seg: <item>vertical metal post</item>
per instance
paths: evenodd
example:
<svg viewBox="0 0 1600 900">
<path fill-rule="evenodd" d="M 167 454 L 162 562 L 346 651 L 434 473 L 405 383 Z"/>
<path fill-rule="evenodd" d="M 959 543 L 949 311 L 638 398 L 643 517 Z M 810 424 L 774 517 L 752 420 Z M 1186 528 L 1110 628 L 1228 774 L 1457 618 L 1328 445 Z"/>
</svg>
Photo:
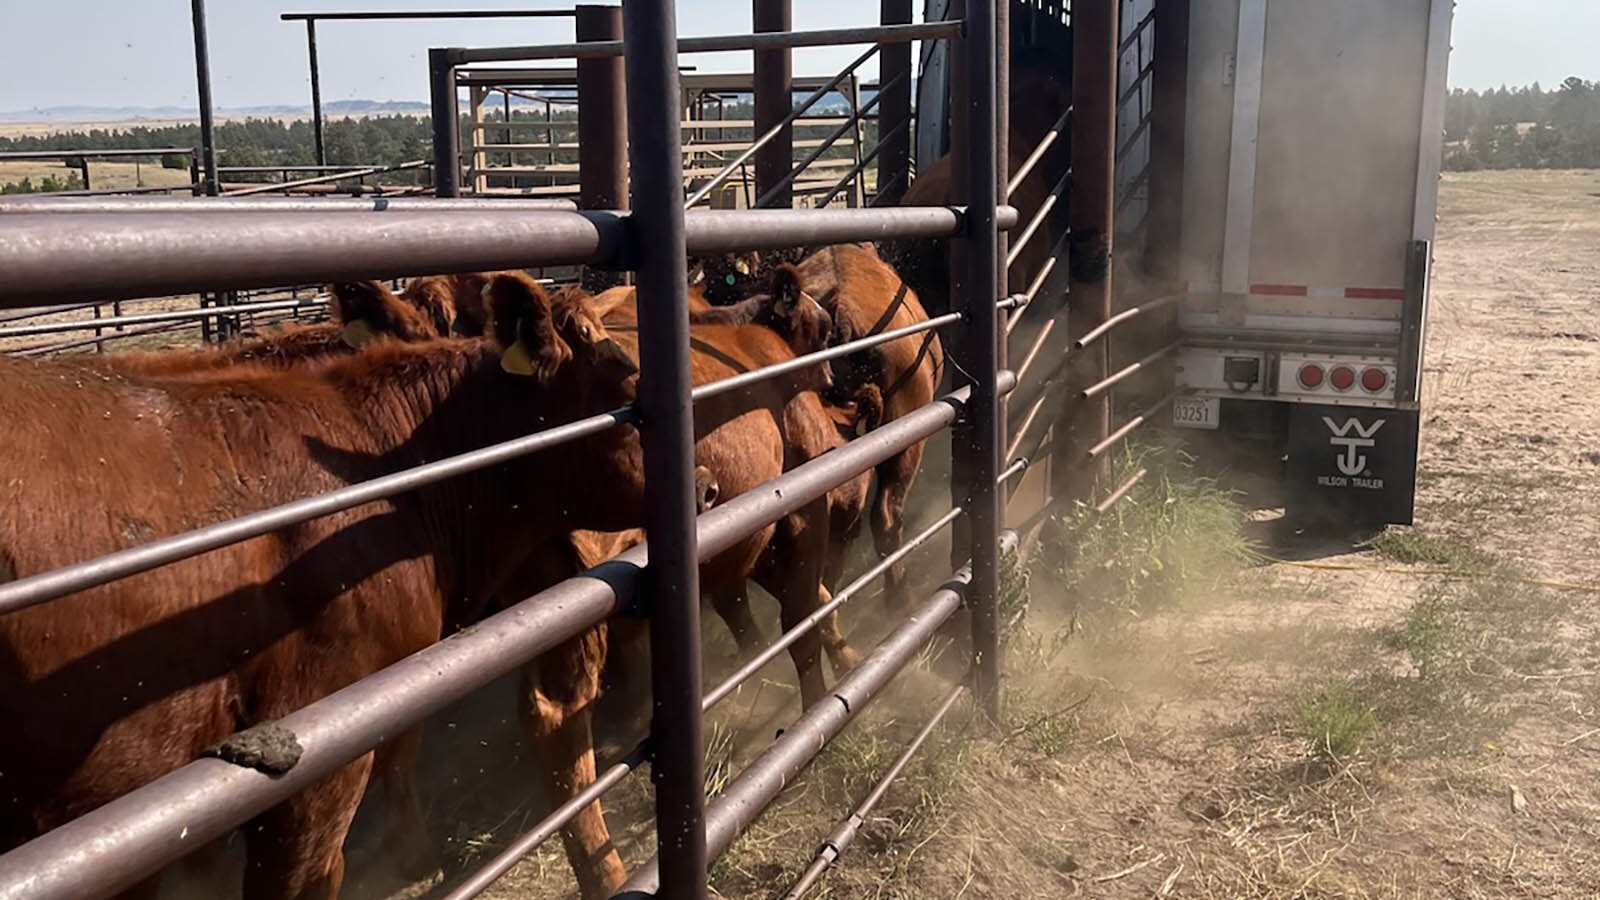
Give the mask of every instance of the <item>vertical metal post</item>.
<svg viewBox="0 0 1600 900">
<path fill-rule="evenodd" d="M 884 45 L 879 51 L 879 81 L 881 96 L 878 105 L 878 139 L 883 146 L 878 158 L 877 191 L 880 196 L 879 205 L 896 205 L 909 182 L 910 154 L 912 132 L 910 128 L 897 132 L 898 127 L 911 117 L 912 43 L 906 42 Z M 880 0 L 880 21 L 882 25 L 910 24 L 913 20 L 913 5 L 911 0 Z M 890 86 L 897 77 L 901 79 Z"/>
<path fill-rule="evenodd" d="M 1103 324 L 1111 315 L 1111 264 L 1114 206 L 1114 162 L 1116 131 L 1116 95 L 1119 37 L 1117 0 L 1076 0 L 1072 20 L 1073 54 L 1071 141 L 1072 190 L 1069 197 L 1069 253 L 1068 336 L 1072 340 Z M 1087 449 L 1103 440 L 1109 431 L 1109 395 L 1105 391 L 1093 398 L 1072 400 L 1058 435 L 1055 496 L 1076 500 L 1087 496 L 1099 471 L 1097 467 L 1083 464 Z M 1102 339 L 1077 355 L 1071 370 L 1069 387 L 1093 384 L 1109 375 L 1108 341 Z"/>
<path fill-rule="evenodd" d="M 754 135 L 762 135 L 787 117 L 793 109 L 792 72 L 792 50 L 785 48 L 754 51 Z M 755 155 L 755 194 L 760 197 L 786 179 L 794 164 L 792 124 L 783 128 L 776 137 Z M 782 32 L 792 30 L 792 0 L 753 0 L 754 32 Z M 774 208 L 790 208 L 793 204 L 793 192 L 791 184 L 777 191 L 771 203 Z"/>
<path fill-rule="evenodd" d="M 197 151 L 189 155 L 189 169 L 191 189 L 191 193 L 195 196 L 200 196 L 203 192 L 204 188 L 202 184 L 200 165 L 200 153 Z"/>
<path fill-rule="evenodd" d="M 652 770 L 655 792 L 661 895 L 672 900 L 702 900 L 707 896 L 698 568 L 693 481 L 694 454 L 683 198 L 679 81 L 674 0 L 630 0 L 621 11 L 629 77 L 626 81 L 630 163 L 636 199 L 635 212 L 628 219 L 628 251 L 637 271 L 640 350 L 639 406 L 646 482 L 646 533 L 649 544 L 649 580 L 654 756 Z"/>
<path fill-rule="evenodd" d="M 628 209 L 627 173 L 627 99 L 623 57 L 577 60 L 578 120 L 578 140 L 583 149 L 580 155 L 580 206 L 589 209 Z M 622 14 L 619 6 L 579 5 L 576 9 L 576 36 L 578 41 L 615 41 L 622 37 Z"/>
<path fill-rule="evenodd" d="M 430 48 L 429 54 L 430 99 L 433 146 L 435 197 L 458 197 L 460 193 L 460 127 L 454 71 L 447 48 Z"/>
<path fill-rule="evenodd" d="M 316 33 L 316 21 L 313 17 L 305 19 L 308 50 L 309 69 L 311 90 L 314 133 L 314 142 L 317 165 L 327 165 L 323 115 L 320 86 L 319 61 Z"/>
<path fill-rule="evenodd" d="M 948 72 L 949 88 L 949 203 L 953 206 L 965 206 L 969 198 L 970 180 L 966 177 L 973 142 L 968 69 L 964 64 L 967 42 L 962 34 L 949 38 Z M 948 243 L 948 295 L 950 311 L 967 312 L 970 299 L 968 289 L 970 274 L 968 262 L 971 248 L 969 242 L 957 239 Z M 952 443 L 950 488 L 952 504 L 965 507 L 969 493 L 971 455 L 961 451 L 963 439 L 959 425 L 952 431 Z M 966 564 L 971 540 L 971 518 L 964 515 L 953 523 L 950 556 L 951 567 L 958 569 Z M 970 335 L 967 329 L 951 329 L 945 336 L 945 346 L 948 357 L 959 364 L 962 372 L 969 371 L 966 345 Z M 946 15 L 951 19 L 965 19 L 966 0 L 950 0 Z"/>
<path fill-rule="evenodd" d="M 202 163 L 205 174 L 205 191 L 207 195 L 216 196 L 221 193 L 218 180 L 207 33 L 204 0 L 191 0 L 191 14 L 195 55 L 198 102 L 200 122 Z"/>
<path fill-rule="evenodd" d="M 87 190 L 91 189 L 89 165 L 89 161 L 87 156 L 81 156 L 79 160 L 80 177 L 82 182 L 82 189 Z"/>
<path fill-rule="evenodd" d="M 469 90 L 469 111 L 470 135 L 469 146 L 471 159 L 470 170 L 473 194 L 481 194 L 487 192 L 488 188 L 488 157 L 485 147 L 488 143 L 483 108 L 487 93 L 487 89 L 479 85 L 470 85 Z M 512 187 L 516 184 L 515 176 L 512 176 Z"/>
<path fill-rule="evenodd" d="M 996 207 L 999 188 L 996 107 L 996 7 L 1010 0 L 966 0 L 964 54 L 951 60 L 965 69 L 967 146 L 964 170 L 952 169 L 952 177 L 966 180 L 967 206 L 965 229 L 967 284 L 965 335 L 962 342 L 963 368 L 974 378 L 971 396 L 952 447 L 966 458 L 966 500 L 972 579 L 967 595 L 974 647 L 974 693 L 992 717 L 999 716 L 998 565 L 1001 496 L 997 487 L 1002 441 L 997 372 L 1000 365 L 998 298 L 999 263 Z"/>
<path fill-rule="evenodd" d="M 576 73 L 578 97 L 578 142 L 583 149 L 579 157 L 580 209 L 628 209 L 627 99 L 623 57 L 617 56 L 603 59 L 578 59 Z M 622 13 L 618 6 L 580 5 L 576 7 L 576 37 L 578 41 L 614 41 L 622 38 Z M 583 286 L 593 292 L 621 283 L 620 274 L 584 267 Z"/>
</svg>

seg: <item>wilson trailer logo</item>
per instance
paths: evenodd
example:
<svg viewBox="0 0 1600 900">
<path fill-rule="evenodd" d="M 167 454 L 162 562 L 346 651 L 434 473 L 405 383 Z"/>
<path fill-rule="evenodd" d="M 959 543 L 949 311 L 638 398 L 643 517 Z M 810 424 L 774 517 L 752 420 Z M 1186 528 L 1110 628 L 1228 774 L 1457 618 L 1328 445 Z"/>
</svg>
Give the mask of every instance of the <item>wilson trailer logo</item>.
<svg viewBox="0 0 1600 900">
<path fill-rule="evenodd" d="M 1332 417 L 1325 416 L 1321 419 L 1333 435 L 1328 441 L 1336 448 L 1343 448 L 1342 454 L 1337 455 L 1336 462 L 1341 473 L 1351 477 L 1363 475 L 1367 470 L 1368 457 L 1358 451 L 1374 447 L 1376 443 L 1374 437 L 1386 421 L 1380 418 L 1369 425 L 1363 425 L 1359 419 L 1352 417 L 1345 420 L 1343 424 L 1336 424 Z M 1349 436 L 1354 431 L 1355 437 Z"/>
</svg>

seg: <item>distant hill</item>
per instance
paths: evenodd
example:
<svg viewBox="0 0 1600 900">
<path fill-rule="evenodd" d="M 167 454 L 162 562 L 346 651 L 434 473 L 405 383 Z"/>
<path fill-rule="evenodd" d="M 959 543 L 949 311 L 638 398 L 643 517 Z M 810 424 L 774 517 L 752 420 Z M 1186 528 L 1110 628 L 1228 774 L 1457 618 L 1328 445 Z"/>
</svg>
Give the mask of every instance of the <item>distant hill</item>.
<svg viewBox="0 0 1600 900">
<path fill-rule="evenodd" d="M 26 110 L 0 111 L 0 122 L 11 123 L 64 122 L 69 123 L 120 123 L 142 120 L 168 121 L 198 118 L 196 108 L 183 106 L 126 107 L 82 106 L 54 106 Z M 383 101 L 355 99 L 331 101 L 324 104 L 324 114 L 330 116 L 356 116 L 378 114 L 424 114 L 428 112 L 428 104 L 415 101 Z M 218 108 L 215 115 L 228 118 L 309 116 L 311 111 L 310 105 L 267 105 L 259 106 Z"/>
</svg>

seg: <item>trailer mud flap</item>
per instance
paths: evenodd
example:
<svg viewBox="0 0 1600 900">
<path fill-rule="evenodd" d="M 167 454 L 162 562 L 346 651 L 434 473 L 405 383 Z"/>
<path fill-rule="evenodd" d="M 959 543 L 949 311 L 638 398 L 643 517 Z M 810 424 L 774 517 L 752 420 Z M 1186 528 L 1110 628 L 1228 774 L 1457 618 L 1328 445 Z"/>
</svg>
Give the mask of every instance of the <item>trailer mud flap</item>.
<svg viewBox="0 0 1600 900">
<path fill-rule="evenodd" d="M 1412 524 L 1419 421 L 1418 411 L 1295 404 L 1291 414 L 1288 451 L 1289 513 L 1299 518 L 1340 520 L 1361 524 Z"/>
</svg>

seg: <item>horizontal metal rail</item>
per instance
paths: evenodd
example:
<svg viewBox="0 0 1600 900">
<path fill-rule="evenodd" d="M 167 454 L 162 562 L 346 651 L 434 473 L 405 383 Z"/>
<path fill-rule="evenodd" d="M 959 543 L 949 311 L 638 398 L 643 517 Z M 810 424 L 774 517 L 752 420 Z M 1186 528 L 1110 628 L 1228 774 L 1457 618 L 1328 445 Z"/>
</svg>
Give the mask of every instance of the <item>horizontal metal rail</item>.
<svg viewBox="0 0 1600 900">
<path fill-rule="evenodd" d="M 867 118 L 883 96 L 881 91 L 870 100 L 866 102 L 835 130 L 826 137 L 815 142 L 815 146 L 808 155 L 775 185 L 760 196 L 753 205 L 758 208 L 766 207 L 769 202 L 790 186 L 819 159 L 822 155 L 855 126 Z M 889 86 L 893 87 L 910 76 L 906 71 L 892 78 Z M 796 141 L 794 145 L 799 147 L 812 142 Z M 868 54 L 878 53 L 879 48 L 873 47 Z"/>
<path fill-rule="evenodd" d="M 1150 420 L 1163 408 L 1170 404 L 1176 396 L 1176 392 L 1172 392 L 1133 417 L 1103 440 L 1087 450 L 1086 455 L 1092 459 L 1100 456 L 1136 429 Z"/>
<path fill-rule="evenodd" d="M 90 159 L 102 158 L 157 157 L 164 155 L 175 155 L 194 156 L 197 152 L 194 148 L 166 147 L 145 149 L 133 148 L 86 150 L 68 149 L 64 150 L 8 151 L 0 152 L 0 162 L 10 161 L 51 160 L 72 157 L 84 157 Z"/>
<path fill-rule="evenodd" d="M 1059 138 L 1072 114 L 1071 105 L 1061 114 L 1029 156 L 1011 177 L 1007 185 L 1006 198 L 1011 197 L 1043 158 L 1050 148 Z"/>
<path fill-rule="evenodd" d="M 1001 311 L 1019 311 L 1025 308 L 1032 298 L 1022 294 L 1016 294 L 997 301 L 995 305 L 995 309 Z"/>
<path fill-rule="evenodd" d="M 1173 304 L 1182 299 L 1180 295 L 1169 295 L 1116 313 L 1101 324 L 1074 341 L 1073 348 L 1080 350 L 1109 333 L 1124 322 L 1141 315 Z"/>
<path fill-rule="evenodd" d="M 267 174 L 293 172 L 326 173 L 334 173 L 376 167 L 380 164 L 286 164 L 284 165 L 219 165 L 218 172 L 225 174 Z"/>
<path fill-rule="evenodd" d="M 1085 399 L 1091 398 L 1100 394 L 1114 386 L 1150 364 L 1176 351 L 1181 345 L 1183 341 L 1175 341 L 1120 370 L 1109 377 L 1086 388 L 1079 392 L 1079 397 Z"/>
<path fill-rule="evenodd" d="M 106 555 L 80 563 L 0 584 L 0 615 L 8 613 L 262 535 L 286 527 L 516 459 L 530 453 L 607 430 L 615 425 L 633 420 L 632 408 L 622 408 L 491 446 L 349 486 Z"/>
<path fill-rule="evenodd" d="M 42 345 L 30 345 L 26 347 L 5 351 L 9 355 L 21 358 L 29 358 L 57 353 L 86 346 L 106 343 L 116 340 L 144 337 L 198 327 L 199 322 L 168 322 L 142 327 L 119 331 L 107 334 Z"/>
<path fill-rule="evenodd" d="M 745 829 L 848 723 L 852 721 L 904 668 L 963 602 L 965 589 L 971 579 L 970 569 L 963 568 L 904 622 L 891 632 L 858 666 L 836 684 L 828 700 L 813 705 L 780 734 L 767 749 L 726 786 L 706 810 L 706 836 L 709 858 L 719 857 Z M 658 860 L 654 858 L 633 873 L 617 900 L 635 900 L 655 894 L 658 889 Z M 1014 544 L 1015 534 L 1007 531 L 1003 543 Z"/>
<path fill-rule="evenodd" d="M 1031 240 L 1047 222 L 1052 211 L 1060 201 L 1068 187 L 1072 174 L 1069 170 L 1060 177 L 1025 228 L 1020 236 L 1009 249 L 1005 262 L 1007 267 L 1012 266 Z"/>
<path fill-rule="evenodd" d="M 387 278 L 453 272 L 577 264 L 618 264 L 625 213 L 491 210 L 356 217 L 345 213 L 227 211 L 199 218 L 173 213 L 129 214 L 86 214 L 69 225 L 54 214 L 9 214 L 0 233 L 0 257 L 7 260 L 7 277 L 0 281 L 0 307 L 124 299 L 218 290 L 276 287 L 284 284 Z M 685 217 L 690 255 L 885 239 L 953 236 L 961 229 L 961 211 L 953 208 L 928 207 L 838 211 L 824 210 L 697 211 Z M 1006 206 L 999 214 L 1001 228 L 1016 224 L 1016 211 Z"/>
<path fill-rule="evenodd" d="M 361 178 L 373 175 L 426 168 L 432 165 L 432 160 L 415 160 L 393 165 L 356 168 L 324 175 L 289 181 L 274 183 L 265 183 L 258 186 L 227 191 L 224 196 L 241 197 L 327 183 L 331 183 L 352 178 Z"/>
<path fill-rule="evenodd" d="M 860 55 L 826 83 L 815 90 L 781 120 L 770 128 L 713 176 L 709 182 L 690 195 L 684 204 L 685 209 L 691 208 L 700 202 L 757 153 L 828 94 L 837 89 L 842 82 L 879 51 L 879 47 L 873 46 Z"/>
<path fill-rule="evenodd" d="M 1045 322 L 1040 331 L 1024 356 L 1022 361 L 1016 369 L 1019 380 L 1025 379 L 1028 371 L 1039 356 L 1057 323 L 1058 319 L 1052 319 Z"/>
<path fill-rule="evenodd" d="M 1031 305 L 1057 266 L 1070 239 L 1071 233 L 1069 228 L 1059 237 L 1049 256 L 1040 267 L 1040 271 L 1036 273 L 1023 295 L 1027 302 L 1023 306 Z M 1021 321 L 1021 316 L 1012 316 L 1006 327 L 1008 336 Z"/>
<path fill-rule="evenodd" d="M 1001 472 L 997 478 L 997 484 L 1005 484 L 1013 478 L 1027 470 L 1031 463 L 1029 459 L 1025 458 L 1016 458 L 1008 468 Z"/>
<path fill-rule="evenodd" d="M 824 842 L 813 860 L 790 891 L 784 895 L 784 900 L 800 900 L 822 877 L 847 849 L 896 779 L 900 776 L 967 688 L 964 683 L 952 688 L 907 747 L 885 772 L 867 795 Z"/>
<path fill-rule="evenodd" d="M 51 195 L 33 195 L 29 198 L 13 197 L 0 198 L 0 214 L 19 213 L 210 213 L 252 211 L 269 212 L 313 212 L 390 213 L 500 211 L 576 211 L 576 204 L 569 200 L 507 197 L 498 199 L 417 197 L 407 198 L 377 197 L 373 198 L 327 197 L 322 198 L 242 196 L 234 195 L 182 198 L 161 197 L 113 199 L 54 200 Z"/>
<path fill-rule="evenodd" d="M 650 743 L 647 738 L 622 758 L 597 776 L 596 781 L 563 804 L 525 833 L 519 836 L 491 860 L 475 871 L 446 895 L 442 900 L 470 900 L 479 896 L 520 862 L 554 836 L 591 804 L 599 800 L 629 774 L 650 759 Z"/>
<path fill-rule="evenodd" d="M 577 578 L 570 579 L 277 721 L 294 734 L 304 751 L 299 763 L 283 776 L 270 776 L 213 759 L 201 758 L 0 857 L 0 900 L 52 900 L 102 894 L 124 888 L 316 782 L 339 766 L 613 614 L 630 602 L 649 554 L 643 544 Z M 697 519 L 699 559 L 702 563 L 729 549 L 750 532 L 826 495 L 831 489 L 952 423 L 970 391 L 964 387 L 711 510 Z M 556 429 L 388 477 L 392 480 L 431 469 L 429 483 L 459 472 L 465 458 L 488 453 L 502 453 L 501 459 L 473 462 L 476 469 L 518 455 L 503 448 L 564 430 Z M 97 560 L 92 565 L 157 546 L 153 544 Z M 1008 373 L 1002 373 L 1001 389 L 1015 386 Z M 239 520 L 189 534 L 239 525 Z M 438 474 L 443 466 L 457 466 L 457 472 Z M 0 613 L 16 609 L 0 600 Z M 563 428 L 576 429 L 590 419 Z"/>
<path fill-rule="evenodd" d="M 0 316 L 0 323 L 7 323 L 35 317 L 64 314 L 98 307 L 103 305 L 97 302 L 80 303 L 45 307 Z"/>
<path fill-rule="evenodd" d="M 358 20 L 436 19 L 506 18 L 572 18 L 576 13 L 572 10 L 550 9 L 546 10 L 453 10 L 433 11 L 421 10 L 389 11 L 322 12 L 301 13 L 293 12 L 280 14 L 280 20 L 286 21 Z"/>
<path fill-rule="evenodd" d="M 964 313 L 949 313 L 913 325 L 891 330 L 812 352 L 792 359 L 697 387 L 692 391 L 692 399 L 699 401 L 734 391 L 821 363 L 846 357 L 866 349 L 930 331 L 963 320 Z"/>
<path fill-rule="evenodd" d="M 0 339 L 4 339 L 107 328 L 118 325 L 139 325 L 162 322 L 194 320 L 233 316 L 252 312 L 290 309 L 302 306 L 309 307 L 319 305 L 313 300 L 289 300 L 221 306 L 190 310 L 174 310 L 90 319 L 79 319 L 66 322 L 42 323 L 0 328 Z"/>
<path fill-rule="evenodd" d="M 1052 399 L 1051 393 L 1045 389 L 1032 404 L 1020 423 L 1014 429 L 1011 443 L 1007 446 L 1004 454 L 1006 458 L 1015 458 L 1020 448 L 1047 402 Z"/>
<path fill-rule="evenodd" d="M 596 783 L 547 816 L 449 894 L 445 900 L 466 900 L 475 897 L 556 833 L 590 803 L 599 798 L 648 757 L 648 738 L 599 776 Z M 761 654 L 704 696 L 701 709 L 708 712 L 801 636 L 884 571 L 914 551 L 960 514 L 959 509 L 951 511 L 924 531 L 904 542 L 901 547 L 844 588 L 827 607 L 820 609 L 784 634 Z M 954 407 L 936 402 L 867 435 L 890 449 L 876 461 L 881 462 L 917 440 L 925 439 L 954 421 Z M 960 404 L 965 398 L 965 389 L 949 396 L 948 401 Z M 858 452 L 861 437 L 839 452 Z M 699 557 L 704 561 L 712 557 L 702 544 Z M 837 485 L 855 474 L 838 473 Z M 731 543 L 726 534 L 718 545 L 721 550 Z M 862 471 L 877 463 L 871 461 Z M 775 484 L 767 486 L 781 492 Z M 883 433 L 892 427 L 894 433 Z"/>
<path fill-rule="evenodd" d="M 169 185 L 155 185 L 120 188 L 104 188 L 55 191 L 25 195 L 14 195 L 4 199 L 8 200 L 24 201 L 28 200 L 51 201 L 60 199 L 169 194 L 176 192 L 191 192 L 204 186 L 204 181 L 189 183 L 184 183 Z"/>
<path fill-rule="evenodd" d="M 817 609 L 783 634 L 779 638 L 723 681 L 705 696 L 704 707 L 707 711 L 737 690 L 740 686 L 823 620 L 853 598 L 862 590 L 872 584 L 875 579 L 929 540 L 962 515 L 962 508 L 956 507 L 946 513 L 917 535 L 903 542 L 901 547 L 858 576 L 849 584 L 834 595 L 830 602 Z"/>
<path fill-rule="evenodd" d="M 1141 468 L 1103 500 L 1095 506 L 1095 513 L 1102 514 L 1107 512 L 1130 493 L 1148 474 L 1148 468 Z"/>
<path fill-rule="evenodd" d="M 871 43 L 906 43 L 950 37 L 961 32 L 961 21 L 938 21 L 917 24 L 699 37 L 679 38 L 677 43 L 680 54 L 829 46 Z M 482 62 L 565 59 L 600 59 L 622 55 L 622 40 L 547 45 L 492 48 L 447 48 L 447 61 L 453 65 Z"/>
</svg>

